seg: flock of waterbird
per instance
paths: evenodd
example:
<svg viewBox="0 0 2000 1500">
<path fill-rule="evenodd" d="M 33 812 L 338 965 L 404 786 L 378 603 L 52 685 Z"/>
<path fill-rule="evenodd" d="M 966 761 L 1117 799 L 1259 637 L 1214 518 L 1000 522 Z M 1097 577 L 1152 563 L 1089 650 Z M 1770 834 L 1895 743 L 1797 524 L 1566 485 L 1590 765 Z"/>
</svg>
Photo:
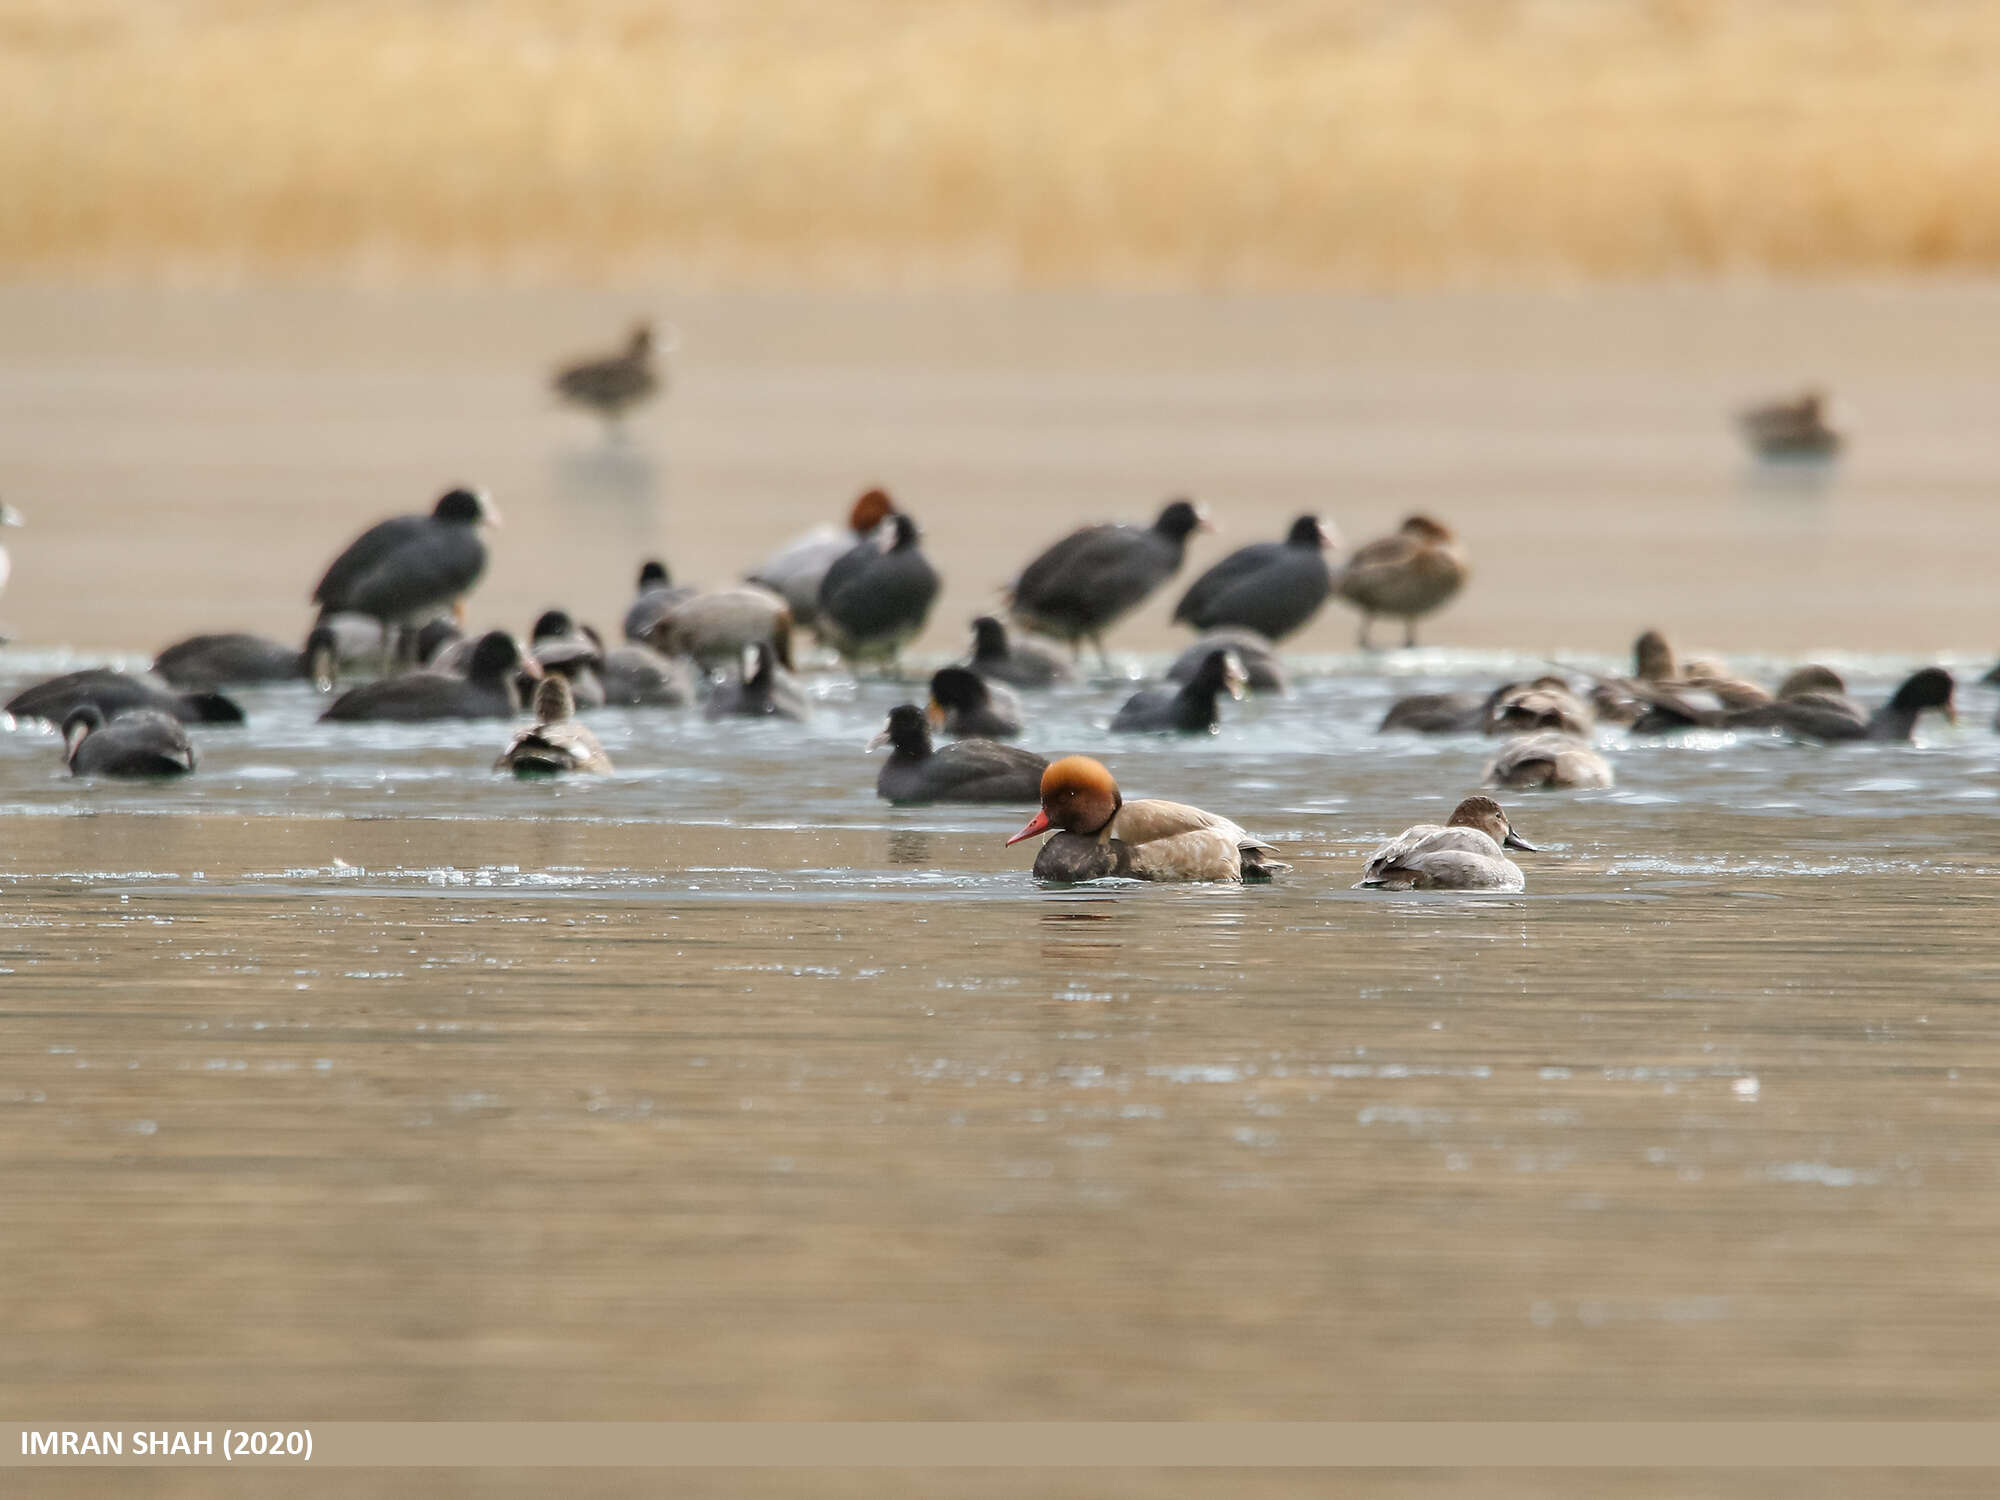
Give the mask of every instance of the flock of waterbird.
<svg viewBox="0 0 2000 1500">
<path fill-rule="evenodd" d="M 64 674 L 16 693 L 5 712 L 58 727 L 75 776 L 176 777 L 196 769 L 186 725 L 242 724 L 244 711 L 223 689 L 301 681 L 326 694 L 358 669 L 362 679 L 329 699 L 326 723 L 516 719 L 528 693 L 534 722 L 514 732 L 493 766 L 521 777 L 609 773 L 612 764 L 577 712 L 604 706 L 699 709 L 710 719 L 806 719 L 812 704 L 798 677 L 794 632 L 809 631 L 850 669 L 888 663 L 924 628 L 943 587 L 914 520 L 881 488 L 862 493 L 843 520 L 797 538 L 730 586 L 677 585 L 663 562 L 645 561 L 616 645 L 560 608 L 545 611 L 523 641 L 503 629 L 465 635 L 464 603 L 486 572 L 493 506 L 482 492 L 456 487 L 425 513 L 380 521 L 339 552 L 310 596 L 318 611 L 301 646 L 240 633 L 199 635 L 164 648 L 144 677 L 102 667 Z M 1007 591 L 1007 615 L 976 618 L 968 659 L 931 675 L 927 703 L 895 706 L 870 749 L 888 748 L 876 791 L 895 805 L 953 802 L 1039 806 L 1010 844 L 1046 834 L 1032 867 L 1041 880 L 1264 881 L 1287 869 L 1271 846 L 1225 817 L 1162 798 L 1126 801 L 1103 763 L 1078 754 L 1051 760 L 1009 743 L 1027 724 L 1020 696 L 1076 679 L 1085 642 L 1107 663 L 1104 634 L 1182 571 L 1190 537 L 1210 527 L 1201 506 L 1174 498 L 1150 525 L 1107 523 L 1073 530 L 1024 564 Z M 1380 731 L 1498 736 L 1483 778 L 1489 789 L 1610 787 L 1614 772 L 1592 737 L 1601 722 L 1640 736 L 1696 729 L 1779 731 L 1802 741 L 1907 740 L 1925 710 L 1954 714 L 1954 680 L 1939 666 L 1920 669 L 1872 714 L 1854 702 L 1830 667 L 1805 666 L 1769 691 L 1710 661 L 1679 662 L 1666 640 L 1650 630 L 1638 639 L 1629 677 L 1557 671 L 1482 692 L 1404 697 L 1390 707 Z M 1340 542 L 1318 516 L 1302 515 L 1282 539 L 1238 548 L 1193 579 L 1172 615 L 1199 635 L 1157 684 L 1133 692 L 1107 721 L 1108 733 L 1210 733 L 1218 727 L 1222 699 L 1288 691 L 1278 646 L 1336 598 L 1358 610 L 1363 649 L 1377 617 L 1399 619 L 1412 646 L 1418 620 L 1452 600 L 1467 580 L 1467 561 L 1448 527 L 1424 515 L 1332 562 Z M 1416 825 L 1372 854 L 1360 886 L 1521 891 L 1526 878 L 1507 850 L 1532 850 L 1490 796 L 1462 800 L 1444 825 Z M 613 423 L 660 388 L 651 329 L 641 325 L 621 354 L 560 369 L 555 390 Z M 1740 414 L 1752 444 L 1777 456 L 1823 456 L 1839 444 L 1818 394 Z M 0 505 L 0 526 L 21 522 Z"/>
</svg>

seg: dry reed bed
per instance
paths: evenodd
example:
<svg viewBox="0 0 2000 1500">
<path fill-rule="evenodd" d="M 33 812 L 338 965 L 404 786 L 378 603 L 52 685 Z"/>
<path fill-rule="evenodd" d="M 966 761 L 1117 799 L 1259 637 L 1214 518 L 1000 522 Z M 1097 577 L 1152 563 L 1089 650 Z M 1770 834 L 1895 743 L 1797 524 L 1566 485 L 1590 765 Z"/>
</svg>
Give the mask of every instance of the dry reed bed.
<svg viewBox="0 0 2000 1500">
<path fill-rule="evenodd" d="M 1473 0 L 932 0 L 0 0 L 0 272 L 678 275 L 726 283 L 867 281 L 1275 286 L 1527 276 L 1990 269 L 2000 260 L 2000 5 L 1964 0 L 1679 0 L 1675 3 Z"/>
</svg>

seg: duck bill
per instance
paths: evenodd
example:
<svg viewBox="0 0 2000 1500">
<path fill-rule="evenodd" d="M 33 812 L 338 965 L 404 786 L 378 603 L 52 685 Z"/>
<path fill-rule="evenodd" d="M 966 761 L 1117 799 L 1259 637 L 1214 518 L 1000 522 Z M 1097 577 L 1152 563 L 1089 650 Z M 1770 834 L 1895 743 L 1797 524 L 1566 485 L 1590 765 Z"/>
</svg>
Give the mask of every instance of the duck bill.
<svg viewBox="0 0 2000 1500">
<path fill-rule="evenodd" d="M 1051 823 L 1045 810 L 1040 810 L 1030 822 L 1020 832 L 1006 840 L 1008 847 L 1046 832 L 1050 829 Z"/>
<path fill-rule="evenodd" d="M 1531 852 L 1540 852 L 1539 847 L 1524 839 L 1510 827 L 1502 841 L 1503 846 L 1510 848 Z"/>
</svg>

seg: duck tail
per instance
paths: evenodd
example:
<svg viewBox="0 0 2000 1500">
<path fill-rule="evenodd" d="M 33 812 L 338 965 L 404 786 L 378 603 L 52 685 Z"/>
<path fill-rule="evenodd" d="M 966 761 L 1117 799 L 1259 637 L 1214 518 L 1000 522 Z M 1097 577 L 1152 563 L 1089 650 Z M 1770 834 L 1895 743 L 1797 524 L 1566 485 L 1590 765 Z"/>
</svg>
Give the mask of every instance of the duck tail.
<svg viewBox="0 0 2000 1500">
<path fill-rule="evenodd" d="M 1251 845 L 1240 847 L 1241 877 L 1245 882 L 1261 881 L 1266 883 L 1280 873 L 1289 872 L 1293 866 L 1272 857 L 1272 851 L 1262 846 Z"/>
</svg>

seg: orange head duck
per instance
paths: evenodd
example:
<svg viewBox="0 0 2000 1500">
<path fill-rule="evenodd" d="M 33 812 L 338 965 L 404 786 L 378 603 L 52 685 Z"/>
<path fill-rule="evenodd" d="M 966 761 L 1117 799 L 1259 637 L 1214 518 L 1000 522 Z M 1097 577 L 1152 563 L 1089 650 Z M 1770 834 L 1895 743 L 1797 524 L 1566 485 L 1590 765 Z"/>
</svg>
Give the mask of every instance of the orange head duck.
<svg viewBox="0 0 2000 1500">
<path fill-rule="evenodd" d="M 1041 810 L 1008 844 L 1055 831 L 1039 851 L 1033 871 L 1038 879 L 1069 882 L 1115 876 L 1153 881 L 1233 881 L 1265 879 L 1290 867 L 1269 857 L 1273 850 L 1230 820 L 1181 803 L 1152 798 L 1126 803 L 1107 767 L 1090 757 L 1070 756 L 1050 764 L 1041 780 Z"/>
</svg>

